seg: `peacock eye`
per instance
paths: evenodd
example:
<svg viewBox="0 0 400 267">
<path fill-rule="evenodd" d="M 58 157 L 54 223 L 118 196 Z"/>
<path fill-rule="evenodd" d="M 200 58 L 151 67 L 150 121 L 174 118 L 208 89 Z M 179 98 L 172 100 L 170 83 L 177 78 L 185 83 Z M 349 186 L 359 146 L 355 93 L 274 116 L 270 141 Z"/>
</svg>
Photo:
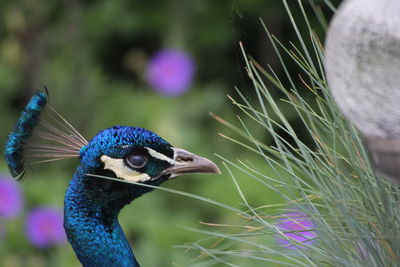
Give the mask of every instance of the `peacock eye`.
<svg viewBox="0 0 400 267">
<path fill-rule="evenodd" d="M 148 159 L 146 156 L 142 155 L 133 154 L 126 157 L 126 161 L 130 167 L 135 168 L 140 168 L 144 166 L 145 166 L 148 161 Z"/>
</svg>

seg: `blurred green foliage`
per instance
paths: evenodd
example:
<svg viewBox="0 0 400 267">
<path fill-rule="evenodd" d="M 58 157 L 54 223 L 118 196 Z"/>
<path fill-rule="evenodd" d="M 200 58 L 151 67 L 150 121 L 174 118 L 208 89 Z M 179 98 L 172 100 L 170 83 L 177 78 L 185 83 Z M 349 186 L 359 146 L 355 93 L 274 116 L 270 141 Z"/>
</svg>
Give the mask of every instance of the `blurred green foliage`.
<svg viewBox="0 0 400 267">
<path fill-rule="evenodd" d="M 280 0 L 224 1 L 162 1 L 158 0 L 144 1 L 97 1 L 3 0 L 0 9 L 0 110 L 2 122 L 0 136 L 4 143 L 23 106 L 35 90 L 45 85 L 49 88 L 51 103 L 62 114 L 88 139 L 98 131 L 113 125 L 141 126 L 157 133 L 174 145 L 216 160 L 215 153 L 246 158 L 255 166 L 264 164 L 252 154 L 218 137 L 217 133 L 225 129 L 208 115 L 211 111 L 233 121 L 237 113 L 225 95 L 234 94 L 233 87 L 238 84 L 252 102 L 253 91 L 248 90 L 238 43 L 243 40 L 248 51 L 281 72 L 258 18 L 262 18 L 274 34 L 286 44 L 291 38 L 290 25 Z M 195 242 L 201 236 L 180 227 L 206 228 L 201 222 L 231 222 L 238 219 L 207 203 L 163 192 L 155 192 L 139 198 L 121 212 L 120 221 L 142 266 L 188 266 L 197 255 L 172 246 Z M 145 83 L 145 69 L 148 58 L 155 52 L 166 47 L 183 49 L 191 53 L 196 62 L 195 80 L 190 90 L 180 97 L 170 98 L 157 94 Z M 80 266 L 69 245 L 40 251 L 31 246 L 24 237 L 25 212 L 17 220 L 1 223 L 7 225 L 7 234 L 0 243 L 0 266 Z M 26 211 L 37 205 L 50 205 L 62 208 L 64 192 L 77 164 L 76 159 L 41 165 L 29 172 L 23 184 Z M 240 207 L 240 198 L 224 169 L 222 176 L 186 176 L 164 185 Z M 244 180 L 242 186 L 247 192 L 248 200 L 256 205 L 281 203 L 280 197 L 272 191 L 267 191 L 251 181 Z M 270 137 L 261 131 L 260 135 L 267 144 L 271 142 Z M 4 162 L 0 166 L 3 173 L 7 172 Z M 273 244 L 274 240 L 267 238 L 266 242 Z"/>
</svg>

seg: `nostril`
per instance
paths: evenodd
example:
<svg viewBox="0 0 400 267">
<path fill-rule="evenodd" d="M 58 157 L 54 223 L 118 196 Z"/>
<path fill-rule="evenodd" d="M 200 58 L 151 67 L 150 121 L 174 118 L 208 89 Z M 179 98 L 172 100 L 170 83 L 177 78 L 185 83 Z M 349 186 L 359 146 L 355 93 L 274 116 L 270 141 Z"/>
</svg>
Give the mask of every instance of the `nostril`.
<svg viewBox="0 0 400 267">
<path fill-rule="evenodd" d="M 186 156 L 187 155 L 183 156 L 185 155 L 181 155 L 177 157 L 176 160 L 178 162 L 193 162 L 193 157 L 192 157 L 188 155 Z"/>
<path fill-rule="evenodd" d="M 193 154 L 189 152 L 182 149 L 175 148 L 174 151 L 174 159 L 176 162 L 185 163 L 192 163 L 196 161 L 196 155 Z"/>
</svg>

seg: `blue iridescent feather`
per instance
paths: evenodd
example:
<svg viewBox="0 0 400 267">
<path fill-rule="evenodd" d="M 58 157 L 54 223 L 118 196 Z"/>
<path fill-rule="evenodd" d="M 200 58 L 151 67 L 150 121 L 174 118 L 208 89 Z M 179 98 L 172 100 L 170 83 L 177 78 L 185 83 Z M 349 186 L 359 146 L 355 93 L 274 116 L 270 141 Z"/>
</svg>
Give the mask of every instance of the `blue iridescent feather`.
<svg viewBox="0 0 400 267">
<path fill-rule="evenodd" d="M 13 130 L 8 137 L 7 142 L 5 146 L 5 158 L 9 169 L 12 176 L 21 181 L 25 173 L 26 168 L 24 156 L 24 146 L 27 142 L 31 136 L 34 129 L 37 125 L 39 121 L 40 116 L 43 110 L 48 102 L 48 96 L 47 92 L 38 91 L 30 100 L 25 107 L 18 120 Z"/>
</svg>

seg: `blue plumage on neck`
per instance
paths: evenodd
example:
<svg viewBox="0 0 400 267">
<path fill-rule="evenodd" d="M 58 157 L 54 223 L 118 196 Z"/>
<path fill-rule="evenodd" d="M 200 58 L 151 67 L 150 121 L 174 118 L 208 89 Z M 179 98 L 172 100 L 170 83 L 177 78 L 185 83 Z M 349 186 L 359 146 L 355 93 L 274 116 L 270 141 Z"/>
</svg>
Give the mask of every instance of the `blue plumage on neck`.
<svg viewBox="0 0 400 267">
<path fill-rule="evenodd" d="M 65 197 L 64 216 L 64 225 L 68 239 L 83 266 L 139 266 L 136 260 L 128 242 L 118 221 L 118 214 L 119 210 L 117 206 L 113 208 L 107 208 L 102 201 L 99 201 L 100 193 L 106 186 L 102 187 L 101 185 L 96 186 L 90 185 L 87 180 L 94 177 L 84 176 L 82 170 L 78 169 L 68 189 Z M 130 202 L 128 198 L 125 202 Z"/>
<path fill-rule="evenodd" d="M 68 239 L 83 266 L 139 266 L 121 227 L 118 221 L 118 215 L 120 210 L 134 199 L 151 190 L 147 188 L 123 183 L 100 179 L 85 175 L 85 169 L 80 167 L 75 174 L 66 192 L 64 207 L 64 225 Z"/>
</svg>

